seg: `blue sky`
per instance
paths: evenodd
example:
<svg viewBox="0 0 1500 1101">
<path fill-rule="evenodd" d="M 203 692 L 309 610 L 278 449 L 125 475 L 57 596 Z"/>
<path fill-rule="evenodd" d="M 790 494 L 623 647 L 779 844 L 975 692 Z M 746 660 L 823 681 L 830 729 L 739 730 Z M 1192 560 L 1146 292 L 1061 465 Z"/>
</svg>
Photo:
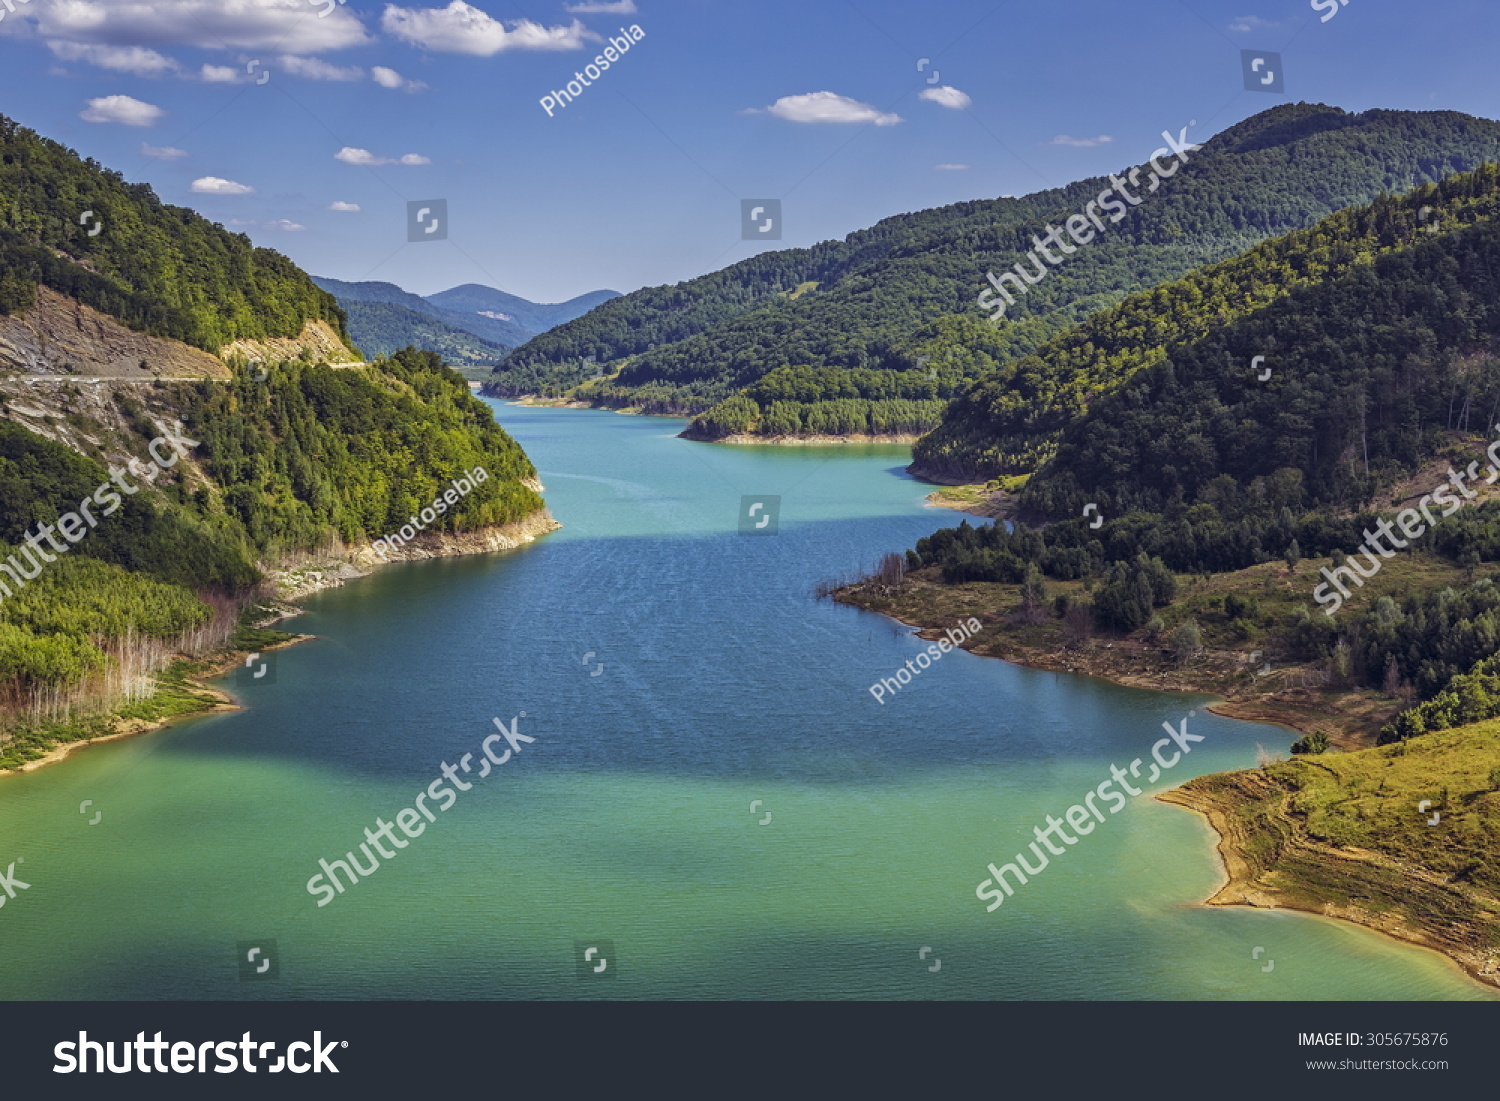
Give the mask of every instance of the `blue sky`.
<svg viewBox="0 0 1500 1101">
<path fill-rule="evenodd" d="M 1168 127 L 1198 140 L 1273 104 L 1306 99 L 1347 108 L 1449 109 L 1500 118 L 1494 55 L 1500 39 L 1500 5 L 1490 0 L 1351 0 L 1323 22 L 1330 0 L 1092 0 L 1049 4 L 984 0 L 477 0 L 401 0 L 16 0 L 0 22 L 0 111 L 268 247 L 273 246 L 319 276 L 392 281 L 424 295 L 463 282 L 480 282 L 549 302 L 604 287 L 622 291 L 694 277 L 766 248 L 803 246 L 844 235 L 895 213 L 1058 185 L 1145 160 Z M 538 104 L 632 24 L 646 35 L 571 103 L 550 115 Z M 786 234 L 778 244 L 740 241 L 740 199 L 781 198 Z M 1286 95 L 1249 92 L 1242 88 L 1240 49 L 1282 51 Z M 449 240 L 407 242 L 406 201 L 447 199 Z"/>
</svg>

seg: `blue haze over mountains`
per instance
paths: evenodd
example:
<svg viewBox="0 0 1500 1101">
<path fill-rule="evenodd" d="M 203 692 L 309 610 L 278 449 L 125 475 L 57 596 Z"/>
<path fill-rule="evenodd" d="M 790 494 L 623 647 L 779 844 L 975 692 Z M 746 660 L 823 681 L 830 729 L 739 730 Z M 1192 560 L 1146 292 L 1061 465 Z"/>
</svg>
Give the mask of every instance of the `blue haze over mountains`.
<svg viewBox="0 0 1500 1101">
<path fill-rule="evenodd" d="M 596 290 L 556 304 L 537 303 L 484 285 L 466 283 L 423 298 L 392 283 L 376 281 L 352 282 L 313 276 L 314 283 L 335 296 L 348 317 L 351 336 L 366 355 L 388 353 L 409 344 L 438 351 L 457 364 L 497 360 L 540 333 L 585 314 L 599 304 L 621 295 L 615 290 Z"/>
</svg>

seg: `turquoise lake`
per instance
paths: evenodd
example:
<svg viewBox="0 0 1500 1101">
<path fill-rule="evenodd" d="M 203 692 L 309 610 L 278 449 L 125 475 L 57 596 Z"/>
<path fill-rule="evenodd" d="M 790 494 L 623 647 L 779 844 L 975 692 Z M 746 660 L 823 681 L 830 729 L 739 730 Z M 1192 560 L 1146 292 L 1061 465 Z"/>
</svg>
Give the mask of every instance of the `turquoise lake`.
<svg viewBox="0 0 1500 1101">
<path fill-rule="evenodd" d="M 724 447 L 675 439 L 681 421 L 493 404 L 497 417 L 533 457 L 562 530 L 512 553 L 398 565 L 308 599 L 290 627 L 319 637 L 274 655 L 264 678 L 225 678 L 246 708 L 77 752 L 64 763 L 0 781 L 0 863 L 29 885 L 0 907 L 0 996 L 15 999 L 836 999 L 1481 999 L 1493 997 L 1441 956 L 1308 914 L 1202 907 L 1221 879 L 1212 833 L 1200 817 L 1142 794 L 1080 841 L 992 914 L 974 894 L 990 862 L 1010 861 L 1048 814 L 1059 815 L 1184 719 L 1203 740 L 1151 792 L 1203 773 L 1254 765 L 1257 744 L 1284 754 L 1292 732 L 1208 715 L 1206 697 L 1135 690 L 953 652 L 881 705 L 867 691 L 927 645 L 892 620 L 814 598 L 817 583 L 857 571 L 960 517 L 925 506 L 905 446 Z M 535 739 L 470 788 L 377 870 L 321 907 L 306 882 L 394 816 L 496 731 L 495 719 Z M 742 496 L 781 497 L 774 536 L 739 534 Z M 275 973 L 242 978 L 243 943 L 264 944 Z"/>
</svg>

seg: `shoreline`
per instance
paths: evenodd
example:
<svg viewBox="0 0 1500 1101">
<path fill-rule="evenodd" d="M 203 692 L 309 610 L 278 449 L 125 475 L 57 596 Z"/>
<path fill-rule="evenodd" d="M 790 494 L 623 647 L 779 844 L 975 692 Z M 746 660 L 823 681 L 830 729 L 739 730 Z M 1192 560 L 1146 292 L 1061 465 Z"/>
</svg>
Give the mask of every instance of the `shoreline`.
<svg viewBox="0 0 1500 1101">
<path fill-rule="evenodd" d="M 913 434 L 900 434 L 878 435 L 863 434 L 843 436 L 837 435 L 793 436 L 761 436 L 746 434 L 734 434 L 723 437 L 708 439 L 689 434 L 685 431 L 678 436 L 691 441 L 717 444 L 795 446 L 885 443 L 907 445 L 915 442 L 921 436 Z"/>
<path fill-rule="evenodd" d="M 996 520 L 1005 518 L 1011 507 L 1011 495 L 1002 490 L 992 490 L 964 485 L 949 487 L 945 486 L 928 493 L 924 499 L 927 507 L 948 509 L 987 520 Z"/>
<path fill-rule="evenodd" d="M 677 437 L 694 442 L 737 445 L 816 446 L 881 443 L 911 445 L 921 438 L 922 433 L 913 433 L 794 436 L 761 436 L 739 433 L 723 437 L 709 438 L 689 434 L 685 429 Z M 535 395 L 506 396 L 483 393 L 482 383 L 477 389 L 479 396 L 524 407 L 573 409 L 611 412 L 621 415 L 655 417 L 693 421 L 694 414 L 677 412 L 669 413 L 648 412 L 637 406 L 620 407 L 600 405 L 588 401 L 568 398 L 546 398 Z"/>
<path fill-rule="evenodd" d="M 1313 903 L 1259 882 L 1246 855 L 1248 834 L 1238 828 L 1226 807 L 1207 794 L 1188 789 L 1191 781 L 1153 796 L 1154 800 L 1195 813 L 1217 837 L 1215 846 L 1221 882 L 1212 895 L 1194 905 L 1206 907 L 1244 907 L 1273 910 L 1287 910 L 1327 920 L 1346 923 L 1380 934 L 1405 946 L 1420 948 L 1436 954 L 1485 990 L 1500 991 L 1500 962 L 1493 955 L 1488 958 L 1461 944 L 1439 940 L 1402 920 L 1353 905 L 1339 906 L 1332 902 Z M 1299 842 L 1324 860 L 1363 863 L 1359 858 L 1299 838 Z"/>
<path fill-rule="evenodd" d="M 374 573 L 374 567 L 385 563 L 462 556 L 514 549 L 562 527 L 545 507 L 522 520 L 461 533 L 422 533 L 429 542 L 403 549 L 411 552 L 382 560 L 371 544 L 341 555 L 310 556 L 296 564 L 289 563 L 265 571 L 276 591 L 274 615 L 254 625 L 261 630 L 305 613 L 290 602 Z M 76 750 L 164 729 L 173 723 L 216 713 L 244 710 L 244 706 L 230 693 L 207 682 L 229 675 L 251 652 L 263 653 L 288 648 L 319 637 L 295 632 L 292 637 L 253 650 L 223 649 L 202 660 L 179 654 L 176 659 L 205 664 L 205 668 L 184 676 L 183 681 L 206 706 L 149 720 L 110 714 L 102 719 L 112 727 L 109 733 L 56 743 L 41 756 L 13 768 L 0 768 L 0 778 L 33 771 L 65 760 Z"/>
<path fill-rule="evenodd" d="M 1149 673 L 1134 674 L 1088 666 L 1083 653 L 1076 654 L 1073 665 L 1055 656 L 1032 653 L 997 653 L 992 649 L 993 639 L 979 639 L 978 645 L 972 637 L 959 647 L 977 656 L 990 658 L 1028 669 L 1098 678 L 1119 687 L 1167 693 L 1188 692 L 1214 697 L 1214 702 L 1204 705 L 1206 710 L 1222 717 L 1283 727 L 1301 735 L 1327 726 L 1326 720 L 1312 707 L 1300 707 L 1290 700 L 1276 703 L 1225 695 L 1222 685 L 1198 683 L 1182 680 L 1166 683 Z M 907 620 L 894 613 L 839 599 L 835 597 L 838 602 L 886 617 L 913 629 L 918 636 L 929 642 L 942 638 L 942 626 L 928 626 Z"/>
<path fill-rule="evenodd" d="M 229 693 L 208 683 L 231 672 L 253 651 L 232 650 L 216 653 L 204 670 L 183 677 L 184 682 L 209 705 L 200 709 L 153 719 L 119 717 L 111 720 L 115 729 L 110 733 L 58 743 L 42 756 L 14 768 L 0 769 L 0 778 L 30 772 L 65 760 L 76 750 L 161 730 L 178 721 L 184 721 L 206 715 L 240 710 L 244 707 Z M 297 634 L 291 638 L 263 647 L 262 653 L 286 648 L 314 639 L 315 635 Z M 266 622 L 278 622 L 291 616 L 284 614 Z M 181 660 L 194 660 L 183 655 Z M 299 609 L 291 614 L 301 614 Z"/>
<path fill-rule="evenodd" d="M 1214 835 L 1220 883 L 1209 897 L 1194 904 L 1204 906 L 1239 906 L 1289 910 L 1368 929 L 1408 946 L 1434 951 L 1487 991 L 1500 989 L 1500 952 L 1483 953 L 1457 940 L 1445 940 L 1392 915 L 1352 904 L 1342 905 L 1313 896 L 1308 898 L 1259 882 L 1248 855 L 1258 834 L 1251 835 L 1216 796 L 1192 787 L 1205 777 L 1197 777 L 1152 796 L 1155 800 L 1196 813 Z M 958 646 L 977 656 L 994 658 L 1027 668 L 1097 677 L 1118 686 L 1163 692 L 1190 691 L 1218 698 L 1205 709 L 1226 718 L 1280 726 L 1302 734 L 1324 725 L 1311 708 L 1300 709 L 1293 703 L 1224 697 L 1220 686 L 1151 683 L 1150 676 L 1070 666 L 1058 659 L 1032 654 L 1023 656 L 995 654 L 981 634 Z M 1315 863 L 1346 866 L 1360 872 L 1384 867 L 1372 852 L 1368 857 L 1339 851 L 1294 835 L 1292 841 Z M 915 630 L 917 636 L 929 641 L 942 637 L 942 627 L 913 623 L 894 613 L 841 599 L 843 603 L 882 615 Z M 1260 769 L 1248 769 L 1228 773 L 1206 774 L 1257 783 L 1264 779 Z M 1405 870 L 1405 875 L 1430 891 L 1433 885 L 1414 870 Z"/>
</svg>

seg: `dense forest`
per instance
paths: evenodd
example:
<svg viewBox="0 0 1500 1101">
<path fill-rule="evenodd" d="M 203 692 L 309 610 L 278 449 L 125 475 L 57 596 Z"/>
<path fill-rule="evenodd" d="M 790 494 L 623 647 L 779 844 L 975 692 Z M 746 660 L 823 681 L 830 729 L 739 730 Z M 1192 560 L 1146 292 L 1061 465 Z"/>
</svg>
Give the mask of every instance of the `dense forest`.
<svg viewBox="0 0 1500 1101">
<path fill-rule="evenodd" d="M 1059 356 L 1036 362 L 1028 393 L 1052 396 L 1047 413 L 1083 408 L 1058 434 L 1055 454 L 1023 483 L 1015 515 L 1043 527 L 962 524 L 920 540 L 906 565 L 951 586 L 986 581 L 1017 585 L 1041 608 L 1046 581 L 1082 581 L 1083 591 L 1039 612 L 1114 634 L 1156 637 L 1177 594 L 1173 577 L 1204 577 L 1284 562 L 1286 577 L 1305 559 L 1337 569 L 1381 521 L 1417 499 L 1393 500 L 1388 489 L 1436 458 L 1484 476 L 1500 403 L 1500 166 L 1485 166 L 1400 199 L 1384 198 L 1128 302 L 1056 342 Z M 1415 702 L 1380 733 L 1383 742 L 1500 715 L 1500 588 L 1475 569 L 1500 560 L 1500 500 L 1459 507 L 1457 497 L 1416 549 L 1438 561 L 1442 580 L 1358 603 L 1335 618 L 1313 604 L 1309 590 L 1286 617 L 1261 615 L 1254 597 L 1227 595 L 1220 624 L 1285 659 L 1320 667 L 1333 684 L 1370 686 Z M 1018 400 L 983 423 L 1017 424 L 1008 440 L 1025 440 L 1029 413 Z M 1249 368 L 1253 353 L 1267 356 L 1268 379 Z M 1085 519 L 1085 504 L 1095 504 L 1099 519 Z"/>
<path fill-rule="evenodd" d="M 242 373 L 233 384 L 195 383 L 181 405 L 192 438 L 201 440 L 204 468 L 220 490 L 222 509 L 240 524 L 249 542 L 261 555 L 311 548 L 334 536 L 349 542 L 393 532 L 458 476 L 481 465 L 491 476 L 430 526 L 433 531 L 464 530 L 519 520 L 543 507 L 539 496 L 520 482 L 536 474 L 521 448 L 495 423 L 491 411 L 435 353 L 407 348 L 370 371 L 342 370 L 291 362 L 270 370 L 268 379 L 257 382 Z"/>
<path fill-rule="evenodd" d="M 387 356 L 409 346 L 433 351 L 455 366 L 495 363 L 509 351 L 511 346 L 494 343 L 440 320 L 392 303 L 340 299 L 340 305 L 346 315 L 348 330 L 353 340 L 366 355 Z"/>
<path fill-rule="evenodd" d="M 918 434 L 935 424 L 956 386 L 951 380 L 945 385 L 935 372 L 821 368 L 779 368 L 696 418 L 684 434 L 692 438 L 717 439 L 736 434 L 779 436 Z"/>
<path fill-rule="evenodd" d="M 1393 303 L 1365 299 L 1361 282 L 1380 277 L 1410 288 L 1413 280 L 1375 261 L 1418 244 L 1428 248 L 1467 248 L 1446 243 L 1451 229 L 1492 218 L 1500 208 L 1500 171 L 1489 165 L 1409 194 L 1333 214 L 1317 226 L 1266 242 L 1243 255 L 1129 299 L 982 379 L 954 401 L 941 426 L 913 449 L 916 469 L 956 477 L 980 477 L 1031 471 L 1051 456 L 1068 426 L 1088 435 L 1085 411 L 1116 399 L 1115 392 L 1144 384 L 1151 368 L 1190 346 L 1218 359 L 1208 371 L 1239 384 L 1235 394 L 1258 404 L 1250 416 L 1286 420 L 1289 403 L 1300 409 L 1310 368 L 1326 351 L 1310 345 L 1310 332 L 1283 332 L 1283 318 L 1308 309 L 1291 302 L 1278 312 L 1267 307 L 1310 287 L 1320 296 L 1362 297 L 1361 316 L 1370 320 Z M 1306 434 L 1288 423 L 1278 435 L 1278 455 L 1287 455 Z M 1250 365 L 1260 355 L 1273 373 L 1269 384 L 1260 383 Z M 1345 339 L 1333 321 L 1323 339 Z M 1432 260 L 1394 260 L 1398 268 Z M 1429 303 L 1428 312 L 1445 309 L 1445 302 Z M 1360 335 L 1359 341 L 1383 341 L 1383 336 Z M 1443 280 L 1443 267 L 1436 263 L 1434 277 Z M 1340 292 L 1340 275 L 1350 283 Z"/>
<path fill-rule="evenodd" d="M 707 277 L 625 295 L 515 350 L 495 371 L 495 393 L 563 393 L 604 406 L 632 406 L 655 412 L 704 412 L 779 367 L 908 370 L 943 353 L 946 341 L 930 328 L 951 314 L 985 320 L 974 303 L 988 270 L 1004 270 L 1033 248 L 1030 239 L 1078 210 L 1110 183 L 1101 177 L 1015 199 L 977 201 L 891 218 L 838 242 L 759 255 Z M 1116 227 L 1076 254 L 1016 304 L 966 378 L 975 380 L 1038 348 L 1047 338 L 1135 291 L 1175 279 L 1206 263 L 1237 255 L 1260 240 L 1315 223 L 1334 211 L 1500 158 L 1500 124 L 1451 112 L 1347 112 L 1321 105 L 1279 105 L 1211 138 L 1165 186 Z"/>
<path fill-rule="evenodd" d="M 114 317 L 138 331 L 176 339 L 214 353 L 233 340 L 297 336 L 308 319 L 324 319 L 346 340 L 343 317 L 334 300 L 288 259 L 273 250 L 254 247 L 245 235 L 231 233 L 188 209 L 163 204 L 148 185 L 126 183 L 122 176 L 0 115 L 0 314 L 17 314 L 31 305 L 40 283 Z M 85 211 L 94 212 L 87 225 L 79 223 Z"/>
<path fill-rule="evenodd" d="M 1090 500 L 1112 515 L 1132 509 L 1158 510 L 1171 500 L 1195 501 L 1204 487 L 1225 472 L 1244 482 L 1287 466 L 1303 471 L 1310 503 L 1348 508 L 1364 506 L 1375 491 L 1438 449 L 1445 431 L 1486 431 L 1500 412 L 1500 358 L 1494 356 L 1500 325 L 1500 166 L 1490 166 L 1444 185 L 1442 191 L 1456 194 L 1457 227 L 1432 236 L 1414 228 L 1419 204 L 1443 200 L 1420 193 L 1400 201 L 1386 200 L 1329 221 L 1363 223 L 1392 249 L 1377 256 L 1352 251 L 1318 281 L 1244 316 L 1209 298 L 1196 310 L 1173 308 L 1171 328 L 1192 330 L 1204 316 L 1222 318 L 1208 335 L 1165 352 L 1156 347 L 1132 357 L 1115 355 L 1111 341 L 1097 339 L 1067 391 L 1095 393 L 1090 409 L 1062 432 L 1056 459 L 1029 479 L 1021 507 L 1045 515 L 1069 515 Z M 1265 355 L 1272 376 L 1263 383 L 1249 365 L 1253 354 Z M 1295 286 L 1297 278 L 1270 261 L 1271 282 Z M 1179 297 L 1180 285 L 1158 292 L 1165 302 Z M 1258 264 L 1267 258 L 1253 253 L 1232 265 Z"/>
<path fill-rule="evenodd" d="M 74 547 L 30 581 L 0 601 L 0 703 L 73 681 L 103 666 L 105 653 L 132 638 L 169 639 L 208 620 L 212 612 L 198 594 L 237 598 L 261 580 L 257 562 L 325 546 L 330 540 L 361 541 L 395 531 L 458 477 L 480 465 L 491 475 L 427 529 L 466 530 L 519 520 L 543 507 L 539 496 L 520 482 L 536 473 L 520 448 L 494 421 L 489 409 L 434 353 L 409 349 L 360 371 L 292 361 L 274 366 L 257 382 L 241 368 L 232 382 L 177 383 L 151 392 L 146 404 L 128 395 L 117 400 L 137 435 L 129 449 L 143 455 L 159 421 L 180 416 L 195 446 L 189 458 L 210 479 L 208 484 L 176 467 L 133 496 Z M 0 421 L 0 560 L 9 560 L 27 532 L 69 510 L 111 478 L 105 466 L 10 422 Z M 22 574 L 33 572 L 22 555 Z"/>
</svg>

